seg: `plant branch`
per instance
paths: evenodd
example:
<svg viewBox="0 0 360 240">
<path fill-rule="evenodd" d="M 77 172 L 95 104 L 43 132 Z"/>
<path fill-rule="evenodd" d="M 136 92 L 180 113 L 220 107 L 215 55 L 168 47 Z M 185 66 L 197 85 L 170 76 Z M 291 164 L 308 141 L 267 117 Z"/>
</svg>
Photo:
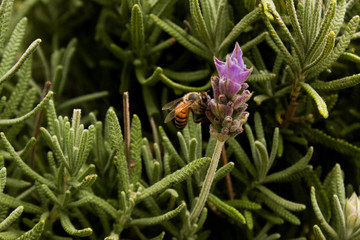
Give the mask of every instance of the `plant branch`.
<svg viewBox="0 0 360 240">
<path fill-rule="evenodd" d="M 292 89 L 290 97 L 290 101 L 289 106 L 285 115 L 285 118 L 281 125 L 281 128 L 288 128 L 289 125 L 292 120 L 293 119 L 298 106 L 297 98 L 298 98 L 300 94 L 301 86 L 297 83 L 302 82 L 304 82 L 305 78 L 303 75 L 300 75 L 296 80 Z"/>
</svg>

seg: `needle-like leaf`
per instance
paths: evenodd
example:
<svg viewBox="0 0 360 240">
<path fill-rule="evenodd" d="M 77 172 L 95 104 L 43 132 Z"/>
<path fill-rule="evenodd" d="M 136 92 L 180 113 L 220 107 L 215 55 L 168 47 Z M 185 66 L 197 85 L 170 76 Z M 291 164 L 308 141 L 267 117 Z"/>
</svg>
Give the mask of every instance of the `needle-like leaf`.
<svg viewBox="0 0 360 240">
<path fill-rule="evenodd" d="M 308 83 L 299 82 L 300 86 L 304 88 L 309 95 L 313 98 L 317 106 L 319 113 L 325 118 L 329 117 L 328 116 L 328 113 L 327 106 L 325 102 L 322 98 L 311 86 L 312 85 L 306 84 Z"/>
</svg>

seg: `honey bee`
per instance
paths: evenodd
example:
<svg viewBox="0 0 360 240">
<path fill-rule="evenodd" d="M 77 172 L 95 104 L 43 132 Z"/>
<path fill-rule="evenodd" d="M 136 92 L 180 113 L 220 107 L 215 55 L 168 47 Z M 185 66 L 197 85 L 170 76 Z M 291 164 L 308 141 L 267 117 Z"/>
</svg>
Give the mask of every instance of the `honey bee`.
<svg viewBox="0 0 360 240">
<path fill-rule="evenodd" d="M 190 110 L 193 114 L 194 122 L 198 123 L 203 122 L 207 120 L 205 113 L 209 100 L 209 95 L 205 92 L 189 92 L 182 97 L 172 101 L 163 106 L 162 110 L 171 110 L 169 114 L 165 118 L 164 122 L 167 123 L 174 119 L 175 119 L 175 124 L 177 128 L 182 129 L 186 126 Z"/>
</svg>

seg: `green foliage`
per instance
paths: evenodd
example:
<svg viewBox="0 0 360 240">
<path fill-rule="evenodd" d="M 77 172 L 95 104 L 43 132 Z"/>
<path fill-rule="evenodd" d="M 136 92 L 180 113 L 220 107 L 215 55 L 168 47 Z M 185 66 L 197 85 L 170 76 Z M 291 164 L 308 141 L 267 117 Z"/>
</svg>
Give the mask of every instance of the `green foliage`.
<svg viewBox="0 0 360 240">
<path fill-rule="evenodd" d="M 0 207 L 2 213 L 8 212 L 8 207 L 12 207 L 17 206 L 5 219 L 1 219 L 0 226 L 0 238 L 3 239 L 30 239 L 35 240 L 40 238 L 44 228 L 45 221 L 41 220 L 30 230 L 26 232 L 21 232 L 15 231 L 9 227 L 22 215 L 23 211 L 28 211 L 32 208 L 36 209 L 41 212 L 41 209 L 29 203 L 20 201 L 4 194 L 3 191 L 6 184 L 7 177 L 6 174 L 6 169 L 4 166 L 0 171 L 1 178 L 0 182 L 1 190 L 0 192 L 1 196 L 1 203 Z"/>
<path fill-rule="evenodd" d="M 300 85 L 314 100 L 319 112 L 324 118 L 328 117 L 327 105 L 322 96 L 323 92 L 317 92 L 318 88 L 311 87 L 314 81 L 315 87 L 317 81 L 322 78 L 321 73 L 326 69 L 330 68 L 350 44 L 351 37 L 359 23 L 359 17 L 355 16 L 347 23 L 341 35 L 339 30 L 344 23 L 344 17 L 346 10 L 346 1 L 327 1 L 327 4 L 321 5 L 321 1 L 307 1 L 298 3 L 297 10 L 293 0 L 286 1 L 286 7 L 289 18 L 288 22 L 284 20 L 271 1 L 264 0 L 260 6 L 262 17 L 271 37 L 267 39 L 269 45 L 273 48 L 282 64 L 286 65 L 283 77 L 287 84 L 292 85 L 291 100 L 286 110 L 287 112 L 281 122 L 282 126 L 288 127 L 290 122 L 293 121 L 296 112 L 297 117 L 310 111 L 303 111 L 304 107 L 298 105 L 299 101 L 302 105 Z M 338 90 L 348 86 L 349 87 L 355 84 L 356 75 L 352 75 L 345 79 L 329 81 L 331 82 L 320 81 L 324 83 L 319 89 Z M 272 81 L 268 88 L 273 89 L 285 86 Z M 268 89 L 266 94 L 269 97 L 262 96 L 263 99 L 269 100 L 275 95 Z M 280 61 L 275 64 L 273 69 L 278 68 Z M 336 35 L 339 41 L 335 44 Z M 275 23 L 279 30 L 274 27 Z M 289 43 L 288 48 L 285 42 Z"/>
<path fill-rule="evenodd" d="M 210 0 L 122 0 L 105 1 L 63 0 L 2 0 L 0 7 L 0 239 L 209 239 L 214 237 L 224 239 L 359 239 L 359 227 L 348 219 L 350 197 L 359 187 L 359 78 L 359 0 L 297 0 L 246 0 L 242 1 Z M 189 91 L 207 91 L 211 97 L 211 76 L 216 75 L 213 57 L 224 60 L 236 41 L 241 45 L 245 65 L 253 70 L 247 81 L 254 96 L 249 102 L 250 119 L 239 139 L 228 139 L 223 149 L 214 138 L 208 136 L 208 124 L 195 124 L 190 113 L 187 125 L 182 131 L 176 131 L 173 124 L 162 125 L 165 114 L 160 112 L 161 106 Z M 123 113 L 118 94 L 130 93 L 132 118 L 124 98 Z M 213 181 L 207 182 L 209 165 L 213 171 Z M 219 167 L 211 159 L 221 159 Z M 323 180 L 322 171 L 329 172 Z M 308 231 L 306 226 L 313 226 L 313 231 Z"/>
<path fill-rule="evenodd" d="M 321 197 L 333 203 L 327 206 L 327 209 L 322 209 L 319 204 L 317 189 L 313 185 L 311 188 L 311 203 L 320 226 L 316 225 L 313 227 L 315 235 L 315 239 L 357 239 L 359 235 L 358 230 L 358 224 L 353 221 L 356 219 L 351 219 L 351 212 L 348 212 L 351 199 L 345 199 L 345 188 L 343 184 L 343 177 L 340 165 L 337 164 L 328 174 L 323 182 L 319 187 L 325 189 L 326 194 Z M 326 219 L 323 213 L 327 211 L 331 212 L 331 218 Z M 359 201 L 355 193 L 355 195 L 354 201 Z M 357 205 L 357 202 L 352 203 Z"/>
<path fill-rule="evenodd" d="M 279 130 L 275 129 L 273 136 L 270 155 L 267 149 L 268 143 L 267 143 L 260 115 L 256 112 L 254 129 L 255 127 L 256 139 L 249 125 L 244 126 L 248 138 L 251 151 L 252 160 L 235 139 L 228 139 L 228 151 L 232 152 L 238 164 L 239 168 L 232 172 L 233 176 L 246 188 L 238 188 L 241 194 L 239 200 L 233 200 L 228 203 L 250 210 L 256 210 L 253 214 L 258 214 L 263 217 L 268 218 L 262 214 L 266 211 L 263 207 L 259 208 L 250 207 L 256 203 L 264 204 L 279 217 L 293 224 L 299 225 L 301 220 L 290 211 L 302 211 L 306 209 L 306 205 L 287 200 L 280 196 L 264 185 L 273 182 L 288 182 L 297 180 L 306 174 L 311 167 L 308 163 L 314 150 L 310 147 L 306 155 L 291 166 L 283 170 L 268 175 L 268 172 L 273 165 L 275 161 L 279 147 Z M 254 203 L 249 203 L 245 205 L 239 204 L 245 199 L 247 199 L 252 196 Z M 252 230 L 253 223 L 247 227 Z"/>
</svg>

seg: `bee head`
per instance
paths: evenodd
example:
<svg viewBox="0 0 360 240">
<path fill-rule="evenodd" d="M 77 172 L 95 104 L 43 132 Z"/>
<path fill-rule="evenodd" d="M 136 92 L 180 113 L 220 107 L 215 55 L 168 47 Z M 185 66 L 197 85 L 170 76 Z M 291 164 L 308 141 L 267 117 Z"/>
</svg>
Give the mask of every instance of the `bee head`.
<svg viewBox="0 0 360 240">
<path fill-rule="evenodd" d="M 209 97 L 207 93 L 208 92 L 202 92 L 198 95 L 200 95 L 202 103 L 206 105 L 207 105 L 208 102 L 210 98 Z"/>
</svg>

